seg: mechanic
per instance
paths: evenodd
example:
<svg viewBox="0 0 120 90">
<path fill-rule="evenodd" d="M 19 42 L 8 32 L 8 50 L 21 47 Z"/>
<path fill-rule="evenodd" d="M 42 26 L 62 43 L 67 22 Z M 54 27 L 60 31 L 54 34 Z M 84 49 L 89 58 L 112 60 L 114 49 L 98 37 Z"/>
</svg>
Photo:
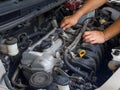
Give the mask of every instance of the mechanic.
<svg viewBox="0 0 120 90">
<path fill-rule="evenodd" d="M 116 35 L 120 33 L 120 15 L 119 18 L 111 25 L 106 29 L 103 31 L 94 30 L 92 31 L 88 31 L 84 32 L 83 36 L 83 40 L 86 42 L 93 44 L 97 44 L 104 43 L 106 41 L 110 39 Z M 65 30 L 76 24 L 78 22 L 79 18 L 91 11 L 101 6 L 107 2 L 108 0 L 87 0 L 85 4 L 77 11 L 72 15 L 64 17 L 64 18 L 61 23 L 61 26 L 60 27 L 64 29 L 62 30 Z M 116 2 L 120 3 L 120 0 L 109 0 L 109 3 L 111 1 L 118 1 Z"/>
</svg>

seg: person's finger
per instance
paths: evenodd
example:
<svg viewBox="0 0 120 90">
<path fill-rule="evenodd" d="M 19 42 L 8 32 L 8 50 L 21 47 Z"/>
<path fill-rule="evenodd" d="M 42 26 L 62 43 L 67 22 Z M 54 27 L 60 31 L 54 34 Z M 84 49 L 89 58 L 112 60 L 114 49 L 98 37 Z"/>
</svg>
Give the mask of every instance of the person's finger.
<svg viewBox="0 0 120 90">
<path fill-rule="evenodd" d="M 95 40 L 88 42 L 91 44 L 97 44 L 97 41 Z"/>
<path fill-rule="evenodd" d="M 85 38 L 87 36 L 91 34 L 91 32 L 90 31 L 86 31 L 84 32 L 82 37 Z"/>
<path fill-rule="evenodd" d="M 66 24 L 63 28 L 63 30 L 65 30 L 71 27 L 71 26 L 70 22 L 69 24 Z"/>
<path fill-rule="evenodd" d="M 64 21 L 62 21 L 60 27 L 63 28 L 67 25 L 68 22 Z"/>
<path fill-rule="evenodd" d="M 84 42 L 90 43 L 96 40 L 95 39 L 95 38 L 91 36 L 86 37 L 88 38 L 83 39 Z"/>
<path fill-rule="evenodd" d="M 92 38 L 92 34 L 91 36 L 90 34 L 83 37 L 84 40 L 88 40 L 88 39 Z"/>
<path fill-rule="evenodd" d="M 64 17 L 64 18 L 61 22 L 60 28 L 61 27 L 62 28 L 67 24 L 69 23 L 67 18 L 69 17 L 68 16 Z"/>
</svg>

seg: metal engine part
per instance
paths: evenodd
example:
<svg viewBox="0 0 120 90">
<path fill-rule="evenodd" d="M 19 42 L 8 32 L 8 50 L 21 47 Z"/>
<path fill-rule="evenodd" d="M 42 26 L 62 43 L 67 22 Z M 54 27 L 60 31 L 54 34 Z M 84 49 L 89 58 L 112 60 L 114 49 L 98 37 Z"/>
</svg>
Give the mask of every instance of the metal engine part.
<svg viewBox="0 0 120 90">
<path fill-rule="evenodd" d="M 21 62 L 21 63 L 23 67 L 23 71 L 25 75 L 29 80 L 30 78 L 30 84 L 36 87 L 46 87 L 46 83 L 45 85 L 44 82 L 48 81 L 46 82 L 48 83 L 49 81 L 49 84 L 47 84 L 48 85 L 51 84 L 51 79 L 52 78 L 51 74 L 52 74 L 53 68 L 56 64 L 58 61 L 56 57 L 55 59 L 55 55 L 57 51 L 58 50 L 59 50 L 62 45 L 62 41 L 61 39 L 57 39 L 55 40 L 54 40 L 50 43 L 52 43 L 50 47 L 44 49 L 45 48 L 40 48 L 44 50 L 41 51 L 43 52 L 37 52 L 40 50 L 36 51 L 32 51 L 32 50 L 24 52 L 23 55 Z M 34 83 L 37 78 L 41 78 L 45 80 L 39 82 L 40 81 L 36 82 L 36 84 Z M 45 43 L 42 43 L 42 40 L 41 43 L 41 44 L 37 46 L 33 48 L 35 49 L 37 47 L 42 46 L 40 45 Z M 29 67 L 29 71 L 33 73 L 29 73 L 28 71 L 26 71 Z M 39 40 L 38 42 L 40 42 Z M 49 77 L 50 77 L 51 77 L 50 79 Z M 46 45 L 45 46 L 46 48 Z M 37 84 L 38 83 L 38 86 Z"/>
<path fill-rule="evenodd" d="M 48 53 L 42 53 L 31 51 L 29 52 L 25 52 L 23 55 L 22 62 L 21 60 L 22 65 L 24 65 L 28 66 L 29 65 L 32 71 L 33 70 L 39 70 L 37 71 L 42 70 L 43 70 L 47 72 L 51 72 L 54 65 L 56 61 L 56 60 L 53 56 Z"/>
<path fill-rule="evenodd" d="M 83 28 L 78 30 L 80 32 L 78 33 L 76 34 L 76 31 L 72 34 L 75 34 L 77 35 L 72 35 L 74 36 L 68 34 L 72 32 L 70 32 L 68 33 L 63 31 L 58 28 L 52 30 L 45 36 L 37 42 L 35 43 L 31 46 L 23 53 L 21 62 L 22 70 L 30 85 L 35 88 L 45 88 L 47 87 L 54 82 L 55 84 L 55 78 L 54 74 L 56 73 L 57 74 L 54 69 L 54 67 L 58 67 L 59 68 L 63 66 L 65 65 L 65 66 L 69 68 L 69 70 L 80 76 L 81 78 L 85 78 L 90 81 L 94 77 L 89 75 L 92 75 L 98 69 L 102 55 L 103 51 L 103 46 L 97 45 L 93 45 L 86 43 L 81 43 L 80 46 L 79 45 L 80 40 L 82 35 L 86 29 L 88 24 L 88 22 L 84 24 Z M 78 54 L 78 50 L 81 50 L 85 49 L 87 53 L 81 58 L 76 55 L 72 57 L 70 53 L 77 54 Z M 69 83 L 62 85 L 59 82 L 58 86 L 58 88 L 62 89 L 63 87 L 63 90 L 65 89 L 69 90 L 70 88 Z M 64 42 L 66 39 L 70 39 L 67 37 L 71 37 L 72 40 L 66 43 Z M 58 34 L 63 35 L 64 38 L 60 38 Z M 63 81 L 61 81 L 64 77 L 64 75 L 63 74 L 63 78 L 58 81 L 61 82 Z M 59 53 L 59 54 L 57 57 L 56 54 Z M 60 49 L 62 54 L 60 54 Z M 40 80 L 35 80 L 38 78 Z M 61 65 L 60 63 L 62 63 L 62 66 Z M 44 82 L 47 81 L 48 83 Z M 93 85 L 92 87 L 89 88 L 93 88 Z M 59 33 L 60 31 L 61 33 L 61 34 Z M 80 70 L 78 69 L 79 67 L 80 69 Z M 77 47 L 79 46 L 79 48 Z M 69 52 L 66 52 L 67 51 Z"/>
<path fill-rule="evenodd" d="M 37 72 L 32 75 L 29 81 L 30 85 L 36 88 L 42 88 L 46 87 L 51 84 L 53 79 L 52 76 L 44 71 L 39 71 L 41 72 Z"/>
<path fill-rule="evenodd" d="M 24 52 L 23 57 L 21 61 L 22 64 L 25 65 L 30 65 L 31 67 L 31 69 L 36 70 L 43 70 L 47 72 L 52 72 L 52 69 L 57 61 L 54 57 L 54 56 L 56 52 L 62 45 L 62 40 L 60 39 L 56 39 L 58 40 L 53 41 L 51 46 L 47 49 L 44 49 L 43 52 L 33 51 L 28 51 Z"/>
</svg>

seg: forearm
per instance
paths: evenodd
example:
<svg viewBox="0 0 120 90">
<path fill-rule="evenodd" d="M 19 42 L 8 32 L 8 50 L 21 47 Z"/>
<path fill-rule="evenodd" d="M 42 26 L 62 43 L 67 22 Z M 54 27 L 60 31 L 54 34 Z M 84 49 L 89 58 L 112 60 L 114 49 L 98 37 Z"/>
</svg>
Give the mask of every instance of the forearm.
<svg viewBox="0 0 120 90">
<path fill-rule="evenodd" d="M 117 22 L 116 20 L 113 24 L 103 31 L 105 40 L 106 41 L 110 39 L 120 33 L 120 16 L 117 20 Z"/>
<path fill-rule="evenodd" d="M 108 1 L 106 0 L 87 0 L 85 4 L 77 11 L 73 14 L 78 20 L 81 16 L 82 16 L 91 11 L 101 6 Z"/>
</svg>

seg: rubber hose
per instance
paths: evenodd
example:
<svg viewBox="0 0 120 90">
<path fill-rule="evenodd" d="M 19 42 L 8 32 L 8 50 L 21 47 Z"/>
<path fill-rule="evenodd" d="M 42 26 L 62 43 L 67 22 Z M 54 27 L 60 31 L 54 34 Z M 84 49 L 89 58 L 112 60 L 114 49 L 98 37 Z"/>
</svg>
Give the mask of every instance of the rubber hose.
<svg viewBox="0 0 120 90">
<path fill-rule="evenodd" d="M 69 63 L 67 57 L 67 51 L 66 51 L 63 58 L 64 62 L 72 71 L 77 73 L 86 79 L 89 80 L 88 76 L 85 72 L 84 74 L 83 72 L 78 70 Z"/>
</svg>

